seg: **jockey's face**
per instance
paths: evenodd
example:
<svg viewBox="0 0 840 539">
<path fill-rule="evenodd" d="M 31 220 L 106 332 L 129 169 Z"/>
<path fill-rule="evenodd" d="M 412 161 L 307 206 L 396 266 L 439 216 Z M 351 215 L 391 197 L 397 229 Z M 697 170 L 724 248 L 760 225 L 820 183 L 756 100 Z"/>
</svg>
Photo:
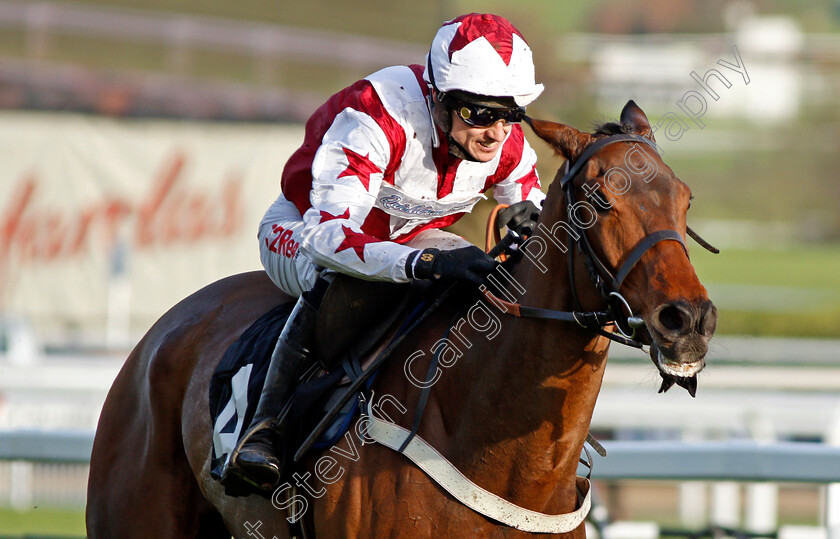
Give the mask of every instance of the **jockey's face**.
<svg viewBox="0 0 840 539">
<path fill-rule="evenodd" d="M 461 119 L 455 111 L 451 111 L 451 125 L 450 136 L 468 152 L 472 157 L 481 162 L 487 162 L 493 159 L 499 151 L 505 139 L 512 129 L 512 125 L 501 120 L 488 127 L 478 127 L 469 125 Z"/>
</svg>

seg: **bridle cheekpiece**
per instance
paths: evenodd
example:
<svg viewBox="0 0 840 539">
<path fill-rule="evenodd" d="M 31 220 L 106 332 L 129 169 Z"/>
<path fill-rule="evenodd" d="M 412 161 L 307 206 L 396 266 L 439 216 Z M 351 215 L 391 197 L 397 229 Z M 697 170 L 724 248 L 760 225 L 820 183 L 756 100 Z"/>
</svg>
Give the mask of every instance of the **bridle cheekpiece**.
<svg viewBox="0 0 840 539">
<path fill-rule="evenodd" d="M 596 253 L 583 228 L 572 216 L 576 202 L 576 191 L 573 179 L 578 175 L 589 159 L 606 146 L 622 142 L 640 143 L 649 146 L 659 155 L 655 145 L 649 138 L 632 134 L 617 134 L 604 137 L 587 146 L 581 155 L 570 166 L 568 160 L 558 172 L 556 178 L 564 192 L 569 228 L 569 237 L 574 243 L 567 258 L 572 307 L 573 311 L 561 311 L 523 306 L 501 300 L 485 289 L 485 295 L 491 302 L 504 307 L 504 311 L 515 316 L 570 321 L 619 343 L 638 348 L 645 346 L 634 337 L 637 328 L 644 326 L 644 321 L 635 315 L 620 290 L 624 280 L 647 251 L 662 241 L 677 241 L 688 257 L 688 252 L 682 235 L 674 229 L 663 229 L 647 235 L 635 245 L 620 268 L 613 274 Z M 607 308 L 601 311 L 585 311 L 578 298 L 574 272 L 575 253 L 579 248 L 591 280 L 598 291 Z M 688 234 L 704 247 L 714 253 L 719 251 L 697 236 L 694 231 L 687 229 Z M 499 252 L 518 239 L 509 234 L 499 245 Z M 603 327 L 609 324 L 615 324 L 618 333 L 607 332 Z M 491 257 L 499 254 L 491 251 Z"/>
</svg>

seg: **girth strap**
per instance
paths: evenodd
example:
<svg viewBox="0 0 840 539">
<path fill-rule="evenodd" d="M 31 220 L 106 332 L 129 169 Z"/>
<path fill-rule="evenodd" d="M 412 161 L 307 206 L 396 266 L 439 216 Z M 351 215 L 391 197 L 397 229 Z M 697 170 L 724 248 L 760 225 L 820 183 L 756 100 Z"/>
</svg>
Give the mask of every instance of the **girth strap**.
<svg viewBox="0 0 840 539">
<path fill-rule="evenodd" d="M 574 512 L 556 515 L 549 515 L 520 507 L 480 487 L 467 478 L 433 447 L 421 437 L 416 435 L 410 441 L 402 452 L 439 485 L 462 504 L 487 517 L 517 529 L 533 533 L 568 533 L 579 527 L 583 522 L 591 507 L 591 485 L 587 478 L 579 478 L 578 489 L 582 482 L 587 490 L 579 508 Z M 377 418 L 372 414 L 365 414 L 368 424 L 365 429 L 366 434 L 385 446 L 397 450 L 409 435 L 409 431 L 397 425 Z"/>
</svg>

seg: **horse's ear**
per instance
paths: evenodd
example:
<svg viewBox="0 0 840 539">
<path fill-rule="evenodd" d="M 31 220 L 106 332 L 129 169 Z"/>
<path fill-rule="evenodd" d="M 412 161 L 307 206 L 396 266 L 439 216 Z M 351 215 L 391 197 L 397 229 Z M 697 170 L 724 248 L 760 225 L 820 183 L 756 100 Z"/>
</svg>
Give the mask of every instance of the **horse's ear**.
<svg viewBox="0 0 840 539">
<path fill-rule="evenodd" d="M 644 112 L 633 100 L 629 100 L 622 110 L 619 121 L 623 124 L 628 124 L 632 126 L 635 133 L 642 135 L 654 140 L 652 130 L 648 120 Z"/>
<path fill-rule="evenodd" d="M 570 161 L 575 161 L 583 151 L 593 138 L 590 134 L 582 132 L 568 125 L 527 117 L 526 121 L 537 135 L 546 142 L 559 154 Z"/>
</svg>

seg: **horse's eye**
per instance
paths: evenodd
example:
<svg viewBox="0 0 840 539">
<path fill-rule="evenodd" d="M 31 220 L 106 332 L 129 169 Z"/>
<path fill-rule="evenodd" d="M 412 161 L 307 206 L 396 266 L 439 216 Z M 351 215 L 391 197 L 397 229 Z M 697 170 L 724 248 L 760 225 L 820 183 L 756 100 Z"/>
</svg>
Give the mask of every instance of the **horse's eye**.
<svg viewBox="0 0 840 539">
<path fill-rule="evenodd" d="M 613 207 L 613 202 L 606 197 L 600 189 L 595 189 L 588 193 L 588 199 L 591 204 L 600 212 L 607 211 Z"/>
</svg>

